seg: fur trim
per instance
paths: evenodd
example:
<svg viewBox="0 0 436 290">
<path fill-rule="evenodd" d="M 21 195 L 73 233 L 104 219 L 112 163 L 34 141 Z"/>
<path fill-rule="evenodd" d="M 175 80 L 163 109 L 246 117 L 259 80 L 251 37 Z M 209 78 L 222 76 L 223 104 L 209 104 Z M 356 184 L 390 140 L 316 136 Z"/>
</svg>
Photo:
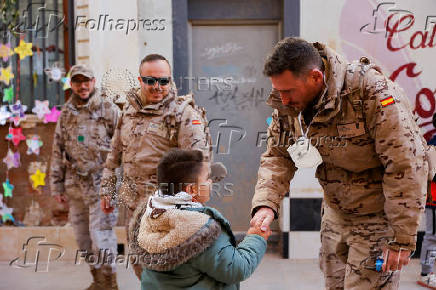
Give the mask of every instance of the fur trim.
<svg viewBox="0 0 436 290">
<path fill-rule="evenodd" d="M 143 266 L 148 269 L 158 271 L 169 271 L 186 262 L 190 259 L 204 252 L 218 237 L 221 233 L 221 227 L 215 220 L 209 219 L 211 220 L 192 236 L 184 242 L 175 247 L 167 249 L 166 252 L 158 254 L 151 254 L 149 253 L 140 258 Z"/>
<path fill-rule="evenodd" d="M 140 246 L 150 253 L 162 253 L 184 242 L 202 228 L 208 221 L 210 217 L 203 213 L 187 211 L 176 209 L 168 209 L 157 218 L 151 218 L 145 214 L 142 218 L 138 238 L 138 242 Z"/>
<path fill-rule="evenodd" d="M 140 233 L 141 220 L 145 213 L 148 204 L 144 202 L 138 206 L 134 213 L 129 226 L 129 234 L 131 237 L 129 244 L 129 253 L 132 254 L 138 255 L 139 258 L 138 263 L 148 269 L 158 271 L 169 271 L 186 262 L 190 259 L 204 252 L 218 237 L 221 233 L 221 225 L 213 219 L 211 219 L 192 235 L 184 241 L 177 245 L 166 249 L 166 250 L 160 253 L 150 253 L 139 245 L 138 240 Z"/>
</svg>

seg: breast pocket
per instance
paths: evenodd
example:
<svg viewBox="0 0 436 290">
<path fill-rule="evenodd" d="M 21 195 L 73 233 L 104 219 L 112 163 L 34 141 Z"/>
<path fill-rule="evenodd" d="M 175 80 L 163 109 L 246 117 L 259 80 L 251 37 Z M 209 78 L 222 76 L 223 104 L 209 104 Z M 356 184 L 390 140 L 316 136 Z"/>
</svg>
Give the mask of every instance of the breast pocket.
<svg viewBox="0 0 436 290">
<path fill-rule="evenodd" d="M 340 147 L 331 148 L 330 156 L 332 163 L 340 167 L 353 172 L 359 172 L 380 166 L 380 162 L 375 150 L 375 145 L 374 141 L 366 129 L 363 122 L 359 122 L 351 124 L 337 124 L 339 138 L 342 140 Z"/>
<path fill-rule="evenodd" d="M 162 121 L 161 123 L 155 122 L 154 123 L 153 121 L 149 123 L 146 129 L 147 134 L 153 135 L 155 136 L 159 136 L 163 138 L 168 139 L 169 137 L 169 133 L 164 123 Z"/>
</svg>

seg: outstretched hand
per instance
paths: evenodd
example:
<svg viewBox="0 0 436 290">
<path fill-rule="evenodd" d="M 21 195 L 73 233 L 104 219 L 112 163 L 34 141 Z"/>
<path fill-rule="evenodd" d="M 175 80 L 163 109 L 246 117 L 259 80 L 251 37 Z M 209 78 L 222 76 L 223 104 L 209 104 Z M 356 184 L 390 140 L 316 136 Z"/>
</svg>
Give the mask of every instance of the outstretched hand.
<svg viewBox="0 0 436 290">
<path fill-rule="evenodd" d="M 263 207 L 259 209 L 251 220 L 250 222 L 250 226 L 253 227 L 259 228 L 264 232 L 268 231 L 270 225 L 274 219 L 274 213 L 272 209 L 267 207 Z"/>
</svg>

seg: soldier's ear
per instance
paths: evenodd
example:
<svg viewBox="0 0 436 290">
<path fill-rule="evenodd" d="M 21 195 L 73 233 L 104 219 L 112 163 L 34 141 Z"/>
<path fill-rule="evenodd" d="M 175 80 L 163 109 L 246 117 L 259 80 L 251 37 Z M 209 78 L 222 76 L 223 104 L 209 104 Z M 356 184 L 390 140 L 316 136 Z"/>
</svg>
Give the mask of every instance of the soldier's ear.
<svg viewBox="0 0 436 290">
<path fill-rule="evenodd" d="M 320 70 L 316 68 L 313 68 L 309 73 L 309 78 L 315 82 L 315 83 L 322 82 L 323 82 L 323 72 Z"/>
</svg>

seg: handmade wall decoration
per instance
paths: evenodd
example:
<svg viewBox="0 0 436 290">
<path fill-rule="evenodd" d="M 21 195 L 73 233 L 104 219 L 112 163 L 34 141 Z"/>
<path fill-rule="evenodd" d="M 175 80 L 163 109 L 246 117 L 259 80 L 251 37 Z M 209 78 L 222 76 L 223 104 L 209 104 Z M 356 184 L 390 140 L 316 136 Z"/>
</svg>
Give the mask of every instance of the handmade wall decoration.
<svg viewBox="0 0 436 290">
<path fill-rule="evenodd" d="M 13 115 L 8 111 L 8 106 L 6 105 L 4 105 L 0 107 L 0 125 L 5 125 L 7 120 Z"/>
<path fill-rule="evenodd" d="M 21 101 L 17 100 L 15 104 L 11 105 L 9 105 L 9 108 L 12 114 L 12 117 L 10 118 L 14 123 L 15 126 L 18 126 L 21 120 L 25 119 L 25 111 L 27 110 L 27 106 L 25 105 L 21 105 Z"/>
<path fill-rule="evenodd" d="M 43 143 L 39 135 L 32 135 L 30 139 L 29 137 L 26 141 L 26 143 L 28 147 L 27 153 L 28 155 L 32 154 L 39 155 L 40 151 L 40 147 L 42 147 Z"/>
<path fill-rule="evenodd" d="M 26 140 L 26 138 L 22 133 L 22 128 L 14 128 L 10 127 L 9 129 L 9 133 L 10 134 L 6 135 L 6 140 L 12 141 L 12 143 L 16 146 L 18 146 L 20 142 Z"/>
<path fill-rule="evenodd" d="M 37 189 L 39 186 L 43 186 L 45 185 L 45 181 L 46 173 L 40 171 L 42 170 L 38 169 L 37 169 L 36 173 L 31 175 L 30 178 L 32 182 L 32 185 L 33 189 Z"/>
<path fill-rule="evenodd" d="M 2 58 L 4 62 L 7 62 L 9 60 L 9 56 L 13 55 L 13 51 L 11 49 L 11 44 L 9 43 L 5 43 L 7 44 L 0 44 L 0 58 Z"/>
<path fill-rule="evenodd" d="M 10 170 L 12 168 L 18 168 L 20 165 L 20 155 L 18 151 L 16 152 L 14 152 L 10 149 L 8 149 L 8 152 L 5 158 L 3 158 L 3 161 L 6 165 L 8 170 Z"/>
<path fill-rule="evenodd" d="M 13 74 L 11 66 L 8 66 L 8 67 L 0 69 L 0 80 L 8 86 L 9 86 L 11 79 L 15 78 L 14 77 L 14 74 Z"/>
<path fill-rule="evenodd" d="M 3 102 L 7 102 L 12 103 L 14 98 L 14 89 L 12 85 L 11 87 L 3 89 Z"/>
<path fill-rule="evenodd" d="M 21 60 L 28 56 L 29 56 L 33 55 L 32 48 L 32 43 L 28 43 L 23 40 L 20 40 L 19 45 L 19 46 L 14 48 L 14 52 L 18 54 L 20 59 Z"/>
<path fill-rule="evenodd" d="M 64 77 L 61 78 L 61 82 L 63 83 L 63 89 L 64 91 L 71 88 L 71 82 L 70 84 L 71 80 L 70 73 L 69 71 L 68 74 Z"/>
<path fill-rule="evenodd" d="M 43 122 L 45 123 L 52 122 L 56 123 L 61 113 L 61 111 L 57 110 L 55 106 L 54 106 L 49 114 L 45 115 L 44 120 Z"/>
<path fill-rule="evenodd" d="M 36 100 L 35 101 L 35 106 L 32 110 L 32 112 L 36 114 L 38 117 L 38 118 L 42 120 L 46 114 L 48 114 L 51 112 L 49 108 L 49 101 L 47 100 L 42 101 Z"/>
<path fill-rule="evenodd" d="M 7 180 L 1 185 L 3 185 L 4 195 L 6 197 L 12 197 L 12 192 L 14 188 L 14 187 L 11 183 L 10 185 L 9 179 L 5 179 Z"/>
<path fill-rule="evenodd" d="M 64 69 L 60 67 L 58 62 L 55 62 L 50 68 L 46 68 L 44 71 L 47 75 L 49 78 L 49 82 L 54 81 L 59 82 L 65 74 L 65 70 Z"/>
<path fill-rule="evenodd" d="M 8 208 L 4 202 L 3 204 L 3 195 L 0 194 L 0 215 L 2 218 L 3 223 L 4 223 L 8 220 L 12 221 L 13 222 L 15 221 L 12 215 L 13 210 L 12 208 Z"/>
</svg>

